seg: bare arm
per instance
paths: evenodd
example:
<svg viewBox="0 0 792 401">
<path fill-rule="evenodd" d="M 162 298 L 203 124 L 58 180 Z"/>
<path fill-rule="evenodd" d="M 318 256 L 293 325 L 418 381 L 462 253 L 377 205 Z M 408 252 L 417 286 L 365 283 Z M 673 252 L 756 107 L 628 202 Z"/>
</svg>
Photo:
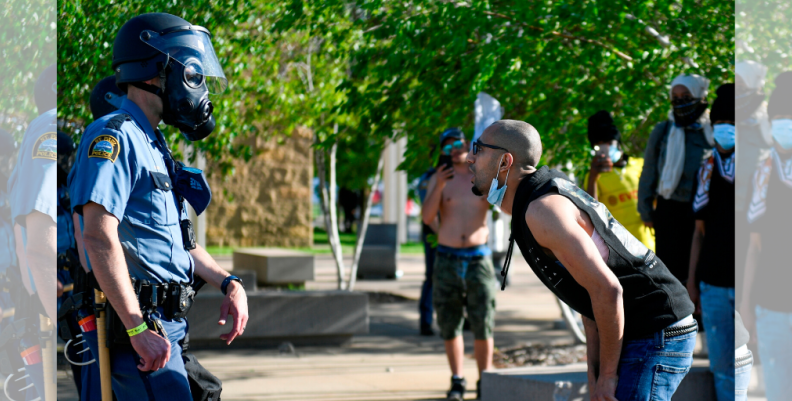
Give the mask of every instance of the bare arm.
<svg viewBox="0 0 792 401">
<path fill-rule="evenodd" d="M 599 342 L 600 341 L 596 323 L 592 320 L 584 316 L 582 316 L 585 331 L 587 348 L 587 373 L 588 377 L 589 391 L 595 388 L 599 374 L 600 355 Z"/>
<path fill-rule="evenodd" d="M 28 237 L 36 239 L 27 241 L 25 252 L 30 270 L 36 285 L 37 292 L 47 314 L 53 322 L 57 320 L 57 270 L 52 267 L 56 265 L 57 249 L 57 224 L 50 216 L 35 210 L 25 217 Z"/>
<path fill-rule="evenodd" d="M 78 253 L 79 260 L 85 272 L 87 273 L 89 272 L 88 267 L 87 260 L 85 256 L 84 243 L 82 235 L 82 231 L 80 225 L 79 215 L 75 212 L 73 215 L 74 232 Z"/>
<path fill-rule="evenodd" d="M 20 274 L 22 279 L 23 285 L 29 295 L 33 295 L 33 291 L 28 270 L 28 263 L 21 230 L 21 226 L 18 224 L 14 224 L 15 248 L 20 269 Z"/>
<path fill-rule="evenodd" d="M 753 283 L 757 268 L 760 253 L 762 249 L 761 234 L 752 232 L 750 235 L 750 239 L 748 251 L 746 257 L 743 281 L 742 296 L 739 307 L 740 314 L 747 329 L 751 331 L 754 325 L 754 314 L 751 308 L 751 299 Z"/>
<path fill-rule="evenodd" d="M 225 325 L 228 314 L 233 316 L 233 326 L 231 332 L 221 335 L 221 339 L 226 340 L 228 346 L 236 337 L 243 334 L 248 318 L 248 311 L 246 295 L 244 288 L 237 281 L 231 281 L 228 285 L 227 290 L 227 294 L 221 307 L 221 313 L 218 325 Z M 197 275 L 216 288 L 220 289 L 223 281 L 229 276 L 229 273 L 218 265 L 210 255 L 199 245 L 190 252 L 195 262 L 195 272 Z"/>
<path fill-rule="evenodd" d="M 434 174 L 430 179 L 427 188 L 427 195 L 422 205 L 421 211 L 423 222 L 431 227 L 437 220 L 437 216 L 439 212 L 440 205 L 442 197 L 442 191 L 444 187 L 444 182 L 442 185 L 438 185 L 437 174 Z"/>
<path fill-rule="evenodd" d="M 688 282 L 687 283 L 687 287 L 691 300 L 695 305 L 696 313 L 701 313 L 700 307 L 699 291 L 697 284 L 696 272 L 705 233 L 705 222 L 702 220 L 696 220 L 693 236 L 690 256 Z"/>
<path fill-rule="evenodd" d="M 613 396 L 618 378 L 617 372 L 623 339 L 624 327 L 624 311 L 621 285 L 616 277 L 603 260 L 593 241 L 582 225 L 585 221 L 579 221 L 580 212 L 571 201 L 559 195 L 549 195 L 532 202 L 526 213 L 526 222 L 540 245 L 551 250 L 578 283 L 586 289 L 591 299 L 599 341 L 599 374 L 597 388 L 592 399 L 596 399 L 601 394 L 606 394 L 602 399 Z"/>
<path fill-rule="evenodd" d="M 115 216 L 111 214 L 101 205 L 92 202 L 83 206 L 84 227 L 83 238 L 87 255 L 91 262 L 91 266 L 97 281 L 124 325 L 126 329 L 136 328 L 144 322 L 130 279 L 128 269 L 117 231 L 119 222 Z M 151 330 L 146 330 L 140 334 L 130 337 L 133 347 L 141 357 L 141 363 L 137 367 L 142 371 L 157 370 L 165 366 L 170 357 L 170 345 L 167 339 L 161 337 Z"/>
</svg>

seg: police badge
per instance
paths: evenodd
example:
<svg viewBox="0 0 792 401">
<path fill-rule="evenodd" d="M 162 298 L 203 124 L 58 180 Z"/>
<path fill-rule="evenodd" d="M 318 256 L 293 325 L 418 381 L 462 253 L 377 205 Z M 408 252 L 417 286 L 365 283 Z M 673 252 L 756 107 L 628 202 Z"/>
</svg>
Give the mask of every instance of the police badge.
<svg viewBox="0 0 792 401">
<path fill-rule="evenodd" d="M 49 132 L 40 136 L 36 141 L 33 147 L 33 151 L 32 158 L 35 159 L 57 160 L 57 132 Z"/>
<path fill-rule="evenodd" d="M 88 149 L 88 158 L 102 158 L 107 159 L 113 162 L 117 159 L 120 149 L 119 141 L 114 137 L 110 135 L 101 135 L 94 139 Z"/>
</svg>

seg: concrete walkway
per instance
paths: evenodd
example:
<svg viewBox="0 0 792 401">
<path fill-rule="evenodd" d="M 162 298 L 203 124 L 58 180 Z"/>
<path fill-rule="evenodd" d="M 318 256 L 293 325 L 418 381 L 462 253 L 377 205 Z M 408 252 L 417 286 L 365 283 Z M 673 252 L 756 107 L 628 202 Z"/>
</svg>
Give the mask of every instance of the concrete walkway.
<svg viewBox="0 0 792 401">
<path fill-rule="evenodd" d="M 354 337 L 350 344 L 342 347 L 297 347 L 294 353 L 272 349 L 256 349 L 217 351 L 194 351 L 202 364 L 224 382 L 223 400 L 442 400 L 450 384 L 450 373 L 444 353 L 442 340 L 438 337 L 423 337 L 418 335 L 418 300 L 424 273 L 423 257 L 419 255 L 405 255 L 400 258 L 399 268 L 405 273 L 399 280 L 359 281 L 355 289 L 359 291 L 393 293 L 409 299 L 399 302 L 370 304 L 370 334 Z M 572 343 L 572 336 L 565 331 L 553 329 L 554 322 L 561 317 L 553 295 L 538 281 L 522 258 L 515 254 L 511 271 L 512 283 L 504 292 L 498 292 L 495 337 L 496 347 L 512 347 L 528 342 L 557 343 Z M 336 268 L 329 255 L 319 255 L 316 260 L 316 281 L 306 283 L 307 289 L 331 289 L 336 287 Z M 472 355 L 472 335 L 467 331 L 464 335 L 466 347 L 465 374 L 468 380 L 468 399 L 474 399 L 478 375 Z M 60 372 L 59 400 L 77 399 L 64 372 Z M 224 268 L 231 269 L 231 257 L 219 257 L 218 261 Z"/>
</svg>

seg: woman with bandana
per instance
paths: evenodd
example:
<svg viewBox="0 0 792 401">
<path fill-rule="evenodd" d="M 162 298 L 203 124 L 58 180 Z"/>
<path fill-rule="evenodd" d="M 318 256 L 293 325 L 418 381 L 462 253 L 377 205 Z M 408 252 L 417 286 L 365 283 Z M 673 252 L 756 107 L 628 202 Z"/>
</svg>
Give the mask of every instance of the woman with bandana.
<svg viewBox="0 0 792 401">
<path fill-rule="evenodd" d="M 708 158 L 715 143 L 706 100 L 708 92 L 709 80 L 700 75 L 679 75 L 672 81 L 670 95 L 671 109 L 668 114 L 668 120 L 657 124 L 651 133 L 644 156 L 644 164 L 640 179 L 638 193 L 638 211 L 645 225 L 655 230 L 656 253 L 664 262 L 673 275 L 682 283 L 686 283 L 693 232 L 695 225 L 692 206 L 694 183 L 701 163 Z"/>
<path fill-rule="evenodd" d="M 650 229 L 643 224 L 637 210 L 637 197 L 638 185 L 643 165 L 643 158 L 630 158 L 622 151 L 621 140 L 621 135 L 608 111 L 601 110 L 588 118 L 588 138 L 594 153 L 590 170 L 585 174 L 584 179 L 580 186 L 595 199 L 606 205 L 615 218 L 632 234 L 650 249 L 655 250 L 654 237 Z"/>
<path fill-rule="evenodd" d="M 789 206 L 792 202 L 792 72 L 788 71 L 776 76 L 775 89 L 768 102 L 768 115 L 770 120 L 773 145 L 768 155 L 760 160 L 753 181 L 753 189 L 747 214 L 750 241 L 745 262 L 742 297 L 740 301 L 740 314 L 749 330 L 755 326 L 759 355 L 762 362 L 765 381 L 765 394 L 768 401 L 787 400 L 792 392 L 792 350 L 792 298 L 789 291 L 790 274 L 789 261 L 790 228 L 792 224 L 792 215 L 789 211 Z"/>
</svg>

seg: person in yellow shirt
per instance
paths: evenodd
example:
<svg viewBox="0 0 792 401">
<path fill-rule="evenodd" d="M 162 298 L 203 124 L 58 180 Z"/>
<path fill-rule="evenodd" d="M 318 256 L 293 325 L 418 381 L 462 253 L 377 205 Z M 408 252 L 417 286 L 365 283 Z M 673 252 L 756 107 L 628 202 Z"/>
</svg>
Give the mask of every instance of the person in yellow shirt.
<svg viewBox="0 0 792 401">
<path fill-rule="evenodd" d="M 594 151 L 594 155 L 589 172 L 585 174 L 581 187 L 585 188 L 589 194 L 607 207 L 616 220 L 620 222 L 625 228 L 650 249 L 654 251 L 655 247 L 654 235 L 650 228 L 644 225 L 637 210 L 638 202 L 638 186 L 644 160 L 640 158 L 630 158 L 621 150 L 621 135 L 608 111 L 601 110 L 588 118 L 588 138 Z"/>
</svg>

